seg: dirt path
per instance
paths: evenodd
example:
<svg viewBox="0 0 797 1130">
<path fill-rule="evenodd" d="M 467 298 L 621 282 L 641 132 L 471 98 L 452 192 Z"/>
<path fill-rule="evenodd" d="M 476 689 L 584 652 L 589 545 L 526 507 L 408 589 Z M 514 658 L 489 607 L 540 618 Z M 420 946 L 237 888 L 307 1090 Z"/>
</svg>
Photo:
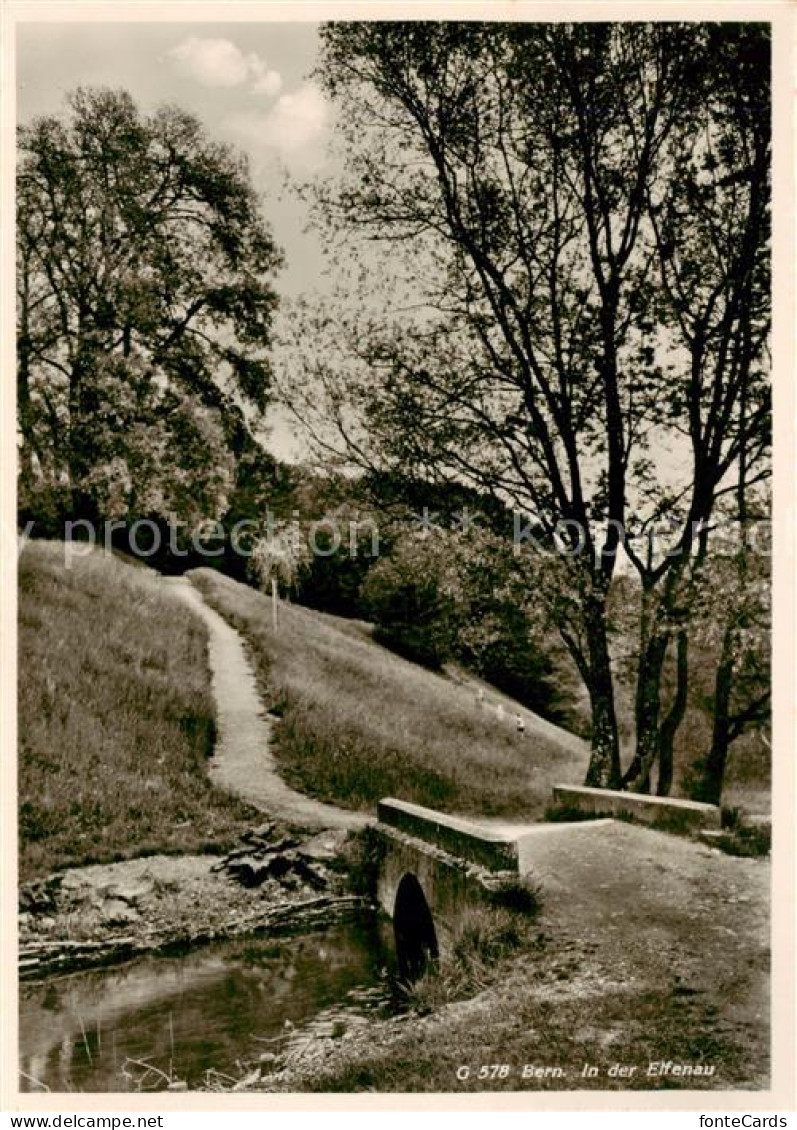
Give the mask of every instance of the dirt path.
<svg viewBox="0 0 797 1130">
<path fill-rule="evenodd" d="M 726 1044 L 737 1061 L 736 1070 L 747 1086 L 760 1086 L 768 1071 L 770 908 L 770 860 L 734 857 L 689 839 L 613 820 L 561 827 L 560 834 L 540 827 L 521 841 L 521 864 L 541 885 L 545 896 L 541 925 L 556 941 L 566 967 L 585 970 L 593 966 L 638 998 L 641 1010 L 650 994 L 670 994 L 679 1005 L 683 1027 L 671 1046 L 686 1060 L 701 1053 L 711 1062 Z M 650 1058 L 659 1058 L 653 1045 Z"/>
<path fill-rule="evenodd" d="M 270 816 L 287 823 L 310 828 L 360 828 L 370 820 L 368 816 L 316 801 L 292 789 L 280 778 L 271 749 L 271 722 L 265 712 L 258 692 L 254 673 L 238 633 L 204 602 L 201 595 L 188 581 L 181 578 L 169 578 L 164 580 L 207 625 L 209 640 L 209 654 L 213 691 L 216 702 L 218 738 L 210 770 L 211 778 L 217 786 L 235 794 Z"/>
<path fill-rule="evenodd" d="M 209 654 L 217 713 L 218 738 L 210 772 L 215 784 L 235 794 L 276 819 L 307 827 L 341 828 L 352 829 L 362 827 L 374 818 L 314 800 L 291 788 L 281 778 L 271 751 L 271 722 L 264 710 L 253 671 L 240 634 L 206 603 L 197 588 L 184 578 L 163 578 L 165 582 L 205 621 L 209 635 Z M 510 821 L 500 818 L 484 818 L 462 815 L 460 819 L 469 826 L 487 828 L 510 837 L 520 836 L 535 826 L 527 821 Z M 547 726 L 559 736 L 563 733 L 580 753 L 583 745 L 580 739 L 563 731 L 523 708 L 524 713 L 534 725 Z"/>
</svg>

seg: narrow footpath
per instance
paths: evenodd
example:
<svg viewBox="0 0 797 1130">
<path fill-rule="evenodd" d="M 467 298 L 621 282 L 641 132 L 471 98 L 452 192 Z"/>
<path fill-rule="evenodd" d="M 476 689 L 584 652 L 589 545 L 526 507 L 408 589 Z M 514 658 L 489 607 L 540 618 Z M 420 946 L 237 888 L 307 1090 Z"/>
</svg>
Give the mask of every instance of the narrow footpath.
<svg viewBox="0 0 797 1130">
<path fill-rule="evenodd" d="M 357 829 L 371 820 L 366 814 L 353 812 L 314 800 L 294 790 L 280 778 L 271 748 L 272 726 L 259 694 L 253 669 L 246 654 L 240 634 L 206 604 L 198 590 L 185 578 L 165 578 L 164 582 L 203 620 L 208 630 L 209 658 L 216 709 L 217 743 L 209 769 L 211 778 L 217 786 L 236 795 L 275 819 L 307 828 L 324 828 Z"/>
</svg>

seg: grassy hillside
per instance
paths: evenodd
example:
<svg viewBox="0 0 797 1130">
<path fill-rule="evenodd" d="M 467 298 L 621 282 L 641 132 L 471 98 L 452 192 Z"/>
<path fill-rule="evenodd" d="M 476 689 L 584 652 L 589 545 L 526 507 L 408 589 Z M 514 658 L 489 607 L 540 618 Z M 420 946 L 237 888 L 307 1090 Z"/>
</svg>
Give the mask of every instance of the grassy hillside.
<svg viewBox="0 0 797 1130">
<path fill-rule="evenodd" d="M 65 567 L 63 544 L 32 542 L 23 550 L 19 568 L 19 745 L 20 875 L 24 879 L 64 866 L 169 850 L 193 850 L 230 842 L 253 813 L 238 801 L 210 787 L 204 764 L 214 745 L 214 723 L 204 628 L 148 569 L 128 566 L 98 551 L 73 561 L 71 570 Z"/>
<path fill-rule="evenodd" d="M 298 606 L 280 604 L 278 630 L 272 628 L 270 599 L 211 570 L 199 570 L 190 575 L 205 597 L 247 640 L 266 702 L 282 717 L 275 730 L 276 752 L 282 774 L 291 785 L 308 794 L 353 808 L 371 808 L 379 796 L 392 795 L 447 810 L 497 815 L 540 815 L 549 802 L 554 781 L 582 781 L 588 754 L 578 741 L 547 724 L 534 733 L 518 734 L 508 713 L 502 721 L 478 702 L 475 691 L 412 664 L 375 643 L 354 624 Z"/>
</svg>

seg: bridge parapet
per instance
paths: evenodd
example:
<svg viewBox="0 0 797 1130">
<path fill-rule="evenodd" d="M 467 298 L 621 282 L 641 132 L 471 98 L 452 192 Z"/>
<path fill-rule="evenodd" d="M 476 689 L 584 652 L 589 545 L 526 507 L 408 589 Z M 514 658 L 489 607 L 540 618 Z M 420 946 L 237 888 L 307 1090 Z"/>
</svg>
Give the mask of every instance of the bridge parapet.
<svg viewBox="0 0 797 1130">
<path fill-rule="evenodd" d="M 721 812 L 718 806 L 677 798 L 665 797 L 581 786 L 559 785 L 553 787 L 554 802 L 562 808 L 576 810 L 583 813 L 614 817 L 626 817 L 660 828 L 685 831 L 719 828 L 721 823 Z"/>
<path fill-rule="evenodd" d="M 511 838 L 428 808 L 392 798 L 384 798 L 377 803 L 378 824 L 395 829 L 423 842 L 437 847 L 457 858 L 477 865 L 491 872 L 518 871 L 519 859 L 517 838 Z"/>
</svg>

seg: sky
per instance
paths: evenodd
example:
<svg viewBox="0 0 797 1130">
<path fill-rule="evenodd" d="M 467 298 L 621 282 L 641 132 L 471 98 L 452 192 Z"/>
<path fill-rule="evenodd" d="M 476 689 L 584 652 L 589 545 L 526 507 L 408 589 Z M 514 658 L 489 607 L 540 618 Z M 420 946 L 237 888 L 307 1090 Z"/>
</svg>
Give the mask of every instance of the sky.
<svg viewBox="0 0 797 1130">
<path fill-rule="evenodd" d="M 279 292 L 289 298 L 313 289 L 321 282 L 321 249 L 316 236 L 305 231 L 307 216 L 301 203 L 285 188 L 286 177 L 303 178 L 325 171 L 330 159 L 326 151 L 331 134 L 332 110 L 312 76 L 318 45 L 318 26 L 310 23 L 33 23 L 17 25 L 17 114 L 20 124 L 40 115 L 61 113 L 65 108 L 65 96 L 79 85 L 125 88 L 145 112 L 170 101 L 197 115 L 212 138 L 231 143 L 248 154 L 255 187 L 262 196 L 264 212 L 287 263 L 276 281 Z M 292 438 L 284 417 L 273 412 L 268 447 L 280 458 L 298 459 L 304 453 L 301 443 Z"/>
</svg>

